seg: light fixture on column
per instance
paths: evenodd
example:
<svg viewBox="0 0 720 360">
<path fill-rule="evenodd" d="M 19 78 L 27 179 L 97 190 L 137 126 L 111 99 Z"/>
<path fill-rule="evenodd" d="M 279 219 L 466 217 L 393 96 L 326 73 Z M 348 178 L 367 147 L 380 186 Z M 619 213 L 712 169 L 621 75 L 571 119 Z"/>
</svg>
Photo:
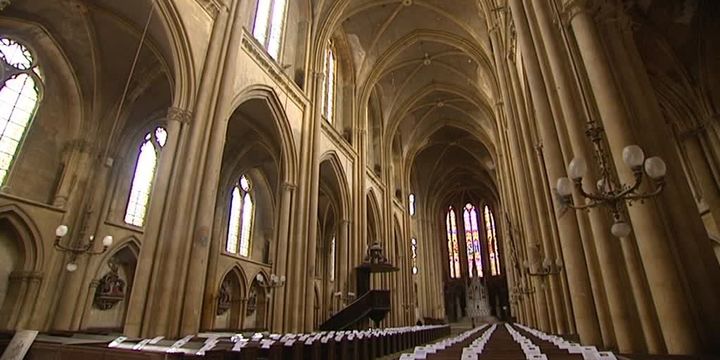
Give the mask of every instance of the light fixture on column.
<svg viewBox="0 0 720 360">
<path fill-rule="evenodd" d="M 257 284 L 262 288 L 271 289 L 278 288 L 284 286 L 286 280 L 285 276 L 278 276 L 274 274 L 271 274 L 269 279 L 266 279 L 262 273 L 258 273 L 256 277 Z"/>
<path fill-rule="evenodd" d="M 538 271 L 532 271 L 536 268 L 535 264 L 530 264 L 526 261 L 522 264 L 526 270 L 528 275 L 533 276 L 546 276 L 560 274 L 562 270 L 563 266 L 562 260 L 558 258 L 555 262 L 548 257 L 546 257 L 540 265 Z"/>
<path fill-rule="evenodd" d="M 113 237 L 109 235 L 103 237 L 102 242 L 103 247 L 101 251 L 93 250 L 95 239 L 95 235 L 90 235 L 87 243 L 78 244 L 77 246 L 71 245 L 66 246 L 61 244 L 61 239 L 67 235 L 69 228 L 65 225 L 59 225 L 56 229 L 55 233 L 56 237 L 54 242 L 54 246 L 57 250 L 71 253 L 70 262 L 66 265 L 66 269 L 68 272 L 72 272 L 76 271 L 78 267 L 76 261 L 77 257 L 84 254 L 95 255 L 103 254 L 113 244 Z"/>
<path fill-rule="evenodd" d="M 588 166 L 584 158 L 576 157 L 570 163 L 568 169 L 569 177 L 562 177 L 557 180 L 557 192 L 562 205 L 578 210 L 582 210 L 602 206 L 606 207 L 610 210 L 614 220 L 611 230 L 612 234 L 619 238 L 628 236 L 632 230 L 623 214 L 623 204 L 631 205 L 633 201 L 642 201 L 656 196 L 662 192 L 665 184 L 665 177 L 667 170 L 665 162 L 659 157 L 651 157 L 646 159 L 643 151 L 638 145 L 629 145 L 623 149 L 623 159 L 626 165 L 632 170 L 634 177 L 634 184 L 619 184 L 611 174 L 611 169 L 606 151 L 603 145 L 603 139 L 604 129 L 595 121 L 588 123 L 586 134 L 593 144 L 594 148 L 594 157 L 598 166 L 599 178 L 597 182 L 595 191 L 586 192 L 582 184 L 582 179 L 586 174 Z M 572 199 L 573 187 L 585 198 L 590 200 L 585 205 L 575 205 Z M 650 178 L 652 186 L 650 191 L 640 193 L 639 189 L 646 175 Z"/>
<path fill-rule="evenodd" d="M 356 295 L 355 293 L 351 292 L 343 293 L 345 292 L 339 291 L 333 294 L 334 296 L 338 298 L 344 303 L 348 303 L 355 299 Z"/>
</svg>

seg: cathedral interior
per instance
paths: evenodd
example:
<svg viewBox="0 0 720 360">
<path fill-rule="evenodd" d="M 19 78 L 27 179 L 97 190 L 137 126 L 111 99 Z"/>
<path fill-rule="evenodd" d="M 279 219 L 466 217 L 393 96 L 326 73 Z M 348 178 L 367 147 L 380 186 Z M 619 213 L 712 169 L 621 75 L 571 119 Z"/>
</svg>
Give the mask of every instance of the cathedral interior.
<svg viewBox="0 0 720 360">
<path fill-rule="evenodd" d="M 709 0 L 1 0 L 0 13 L 0 335 L 30 329 L 46 334 L 111 334 L 143 339 L 215 332 L 315 333 L 327 329 L 377 329 L 450 324 L 451 328 L 492 323 L 517 324 L 626 356 L 720 356 L 720 1 Z"/>
</svg>

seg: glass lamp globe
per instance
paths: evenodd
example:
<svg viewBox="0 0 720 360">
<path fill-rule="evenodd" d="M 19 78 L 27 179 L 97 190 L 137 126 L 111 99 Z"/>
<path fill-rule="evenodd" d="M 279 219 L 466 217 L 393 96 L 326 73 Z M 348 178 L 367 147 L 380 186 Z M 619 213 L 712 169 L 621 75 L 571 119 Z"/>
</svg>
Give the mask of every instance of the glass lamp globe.
<svg viewBox="0 0 720 360">
<path fill-rule="evenodd" d="M 586 174 L 587 170 L 587 164 L 583 158 L 574 158 L 570 163 L 568 167 L 568 174 L 570 178 L 574 180 L 582 178 Z"/>
<path fill-rule="evenodd" d="M 264 280 L 264 278 L 262 274 L 258 273 L 256 276 L 256 280 L 259 282 L 263 282 Z"/>
<path fill-rule="evenodd" d="M 65 225 L 60 225 L 56 228 L 55 233 L 57 237 L 62 237 L 66 235 L 68 231 L 68 227 Z"/>
<path fill-rule="evenodd" d="M 633 168 L 637 168 L 642 166 L 645 158 L 644 152 L 639 146 L 635 145 L 628 145 L 623 150 L 623 160 L 628 167 Z"/>
<path fill-rule="evenodd" d="M 664 161 L 659 157 L 649 157 L 645 162 L 645 172 L 653 179 L 657 180 L 665 177 L 667 171 L 667 167 Z"/>
<path fill-rule="evenodd" d="M 572 181 L 568 178 L 566 177 L 562 177 L 557 180 L 556 188 L 557 187 L 558 194 L 564 197 L 572 195 L 573 185 Z"/>
<path fill-rule="evenodd" d="M 78 265 L 76 263 L 72 262 L 66 265 L 66 270 L 71 273 L 76 271 L 78 269 Z"/>
<path fill-rule="evenodd" d="M 626 237 L 631 234 L 632 229 L 630 225 L 626 222 L 622 221 L 618 221 L 613 224 L 611 228 L 611 232 L 614 236 L 618 238 L 622 238 Z"/>
<path fill-rule="evenodd" d="M 104 247 L 108 247 L 112 246 L 113 242 L 113 237 L 109 235 L 108 235 L 103 238 L 102 243 Z"/>
</svg>

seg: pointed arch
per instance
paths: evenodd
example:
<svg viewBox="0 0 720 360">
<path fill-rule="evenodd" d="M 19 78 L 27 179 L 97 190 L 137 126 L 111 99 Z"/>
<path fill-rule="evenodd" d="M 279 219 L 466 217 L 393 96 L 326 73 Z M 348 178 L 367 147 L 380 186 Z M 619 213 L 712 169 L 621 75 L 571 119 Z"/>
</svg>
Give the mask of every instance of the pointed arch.
<svg viewBox="0 0 720 360">
<path fill-rule="evenodd" d="M 366 206 L 367 228 L 368 231 L 366 239 L 369 245 L 376 241 L 380 242 L 381 228 L 381 214 L 379 208 L 379 202 L 374 190 L 375 189 L 370 189 L 366 195 Z"/>
<path fill-rule="evenodd" d="M 45 263 L 42 237 L 35 222 L 32 219 L 22 208 L 15 204 L 0 205 L 0 221 L 7 221 L 19 237 L 18 248 L 22 253 L 22 270 L 30 272 L 38 272 L 42 270 Z"/>
<path fill-rule="evenodd" d="M 333 149 L 321 155 L 320 160 L 320 164 L 328 163 L 332 172 L 332 176 L 338 186 L 338 192 L 340 203 L 341 217 L 349 217 L 351 209 L 349 186 L 346 173 L 338 155 Z"/>
<path fill-rule="evenodd" d="M 294 183 L 297 176 L 297 164 L 298 158 L 293 131 L 291 127 L 284 108 L 276 92 L 272 87 L 265 85 L 253 85 L 242 90 L 233 100 L 226 116 L 228 118 L 232 116 L 233 112 L 243 104 L 251 100 L 259 100 L 264 101 L 272 113 L 274 129 L 279 136 L 281 148 L 282 161 L 281 162 L 283 181 L 289 183 Z"/>
</svg>

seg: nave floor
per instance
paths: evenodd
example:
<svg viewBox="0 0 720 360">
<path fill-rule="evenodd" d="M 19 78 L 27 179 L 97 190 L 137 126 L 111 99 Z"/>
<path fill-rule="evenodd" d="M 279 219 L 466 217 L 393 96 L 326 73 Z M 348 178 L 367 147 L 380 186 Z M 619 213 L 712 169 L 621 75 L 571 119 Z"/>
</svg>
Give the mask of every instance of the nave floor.
<svg viewBox="0 0 720 360">
<path fill-rule="evenodd" d="M 528 358 L 520 344 L 513 337 L 510 331 L 517 332 L 538 347 L 548 360 L 581 360 L 588 359 L 581 354 L 571 354 L 566 350 L 559 347 L 552 342 L 539 337 L 517 325 L 509 325 L 511 330 L 506 329 L 506 323 L 498 323 L 493 330 L 488 331 L 493 325 L 481 326 L 482 329 L 465 338 L 461 335 L 473 329 L 469 323 L 461 322 L 459 323 L 451 324 L 452 334 L 444 340 L 457 338 L 464 338 L 435 353 L 429 353 L 425 355 L 427 360 L 465 359 L 462 355 L 464 349 L 470 347 L 489 332 L 482 352 L 474 358 L 481 360 L 523 360 Z M 604 353 L 612 356 L 611 358 L 619 360 L 720 360 L 720 358 L 701 356 L 653 355 L 614 354 Z M 382 359 L 385 360 L 404 359 L 400 353 Z M 598 359 L 605 359 L 605 357 L 598 357 Z M 596 357 L 588 355 L 591 359 Z"/>
</svg>

